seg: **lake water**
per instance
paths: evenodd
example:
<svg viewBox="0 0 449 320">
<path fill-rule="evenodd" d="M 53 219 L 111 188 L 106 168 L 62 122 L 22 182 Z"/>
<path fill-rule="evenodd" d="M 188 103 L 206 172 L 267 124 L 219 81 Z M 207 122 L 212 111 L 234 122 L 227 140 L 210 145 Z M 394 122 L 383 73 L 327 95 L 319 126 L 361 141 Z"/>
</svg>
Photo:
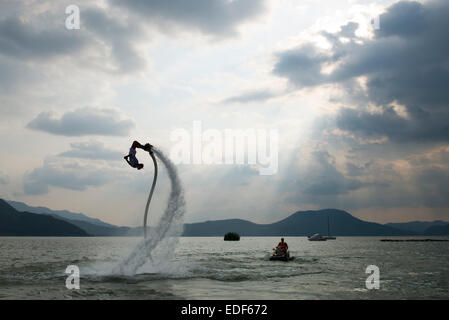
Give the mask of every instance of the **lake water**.
<svg viewBox="0 0 449 320">
<path fill-rule="evenodd" d="M 303 237 L 286 238 L 291 254 L 296 259 L 288 262 L 267 260 L 273 248 L 279 241 L 278 237 L 243 237 L 239 242 L 225 242 L 221 237 L 193 238 L 180 238 L 173 256 L 166 258 L 155 256 L 134 275 L 121 275 L 110 271 L 139 243 L 140 238 L 58 238 L 0 237 L 0 299 L 252 299 L 449 299 L 449 242 L 381 242 L 379 237 L 340 237 L 336 240 L 323 242 L 311 242 Z M 80 268 L 80 290 L 70 290 L 66 288 L 66 268 L 70 264 Z M 365 269 L 370 265 L 378 266 L 380 274 L 380 288 L 368 290 L 365 283 L 368 276 Z"/>
</svg>

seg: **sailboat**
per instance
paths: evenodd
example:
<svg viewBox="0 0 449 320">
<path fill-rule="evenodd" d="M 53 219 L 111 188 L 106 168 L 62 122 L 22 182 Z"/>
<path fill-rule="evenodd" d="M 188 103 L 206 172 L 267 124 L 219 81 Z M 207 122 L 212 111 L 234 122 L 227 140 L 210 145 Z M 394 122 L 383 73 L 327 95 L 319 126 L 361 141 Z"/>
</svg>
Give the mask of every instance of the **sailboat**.
<svg viewBox="0 0 449 320">
<path fill-rule="evenodd" d="M 327 216 L 328 228 L 328 234 L 327 236 L 323 236 L 317 233 L 312 236 L 308 237 L 308 240 L 311 241 L 322 241 L 331 240 L 335 240 L 336 238 L 335 236 L 331 236 L 330 234 L 330 230 L 329 215 Z"/>
<path fill-rule="evenodd" d="M 330 233 L 330 226 L 329 219 L 329 215 L 327 216 L 328 224 L 328 235 L 323 237 L 327 238 L 325 239 L 328 240 L 336 240 L 336 237 L 335 236 L 331 236 Z"/>
<path fill-rule="evenodd" d="M 317 234 L 312 235 L 314 236 L 309 236 L 308 239 L 310 241 L 326 241 L 327 239 L 328 238 L 324 237 L 317 233 Z"/>
</svg>

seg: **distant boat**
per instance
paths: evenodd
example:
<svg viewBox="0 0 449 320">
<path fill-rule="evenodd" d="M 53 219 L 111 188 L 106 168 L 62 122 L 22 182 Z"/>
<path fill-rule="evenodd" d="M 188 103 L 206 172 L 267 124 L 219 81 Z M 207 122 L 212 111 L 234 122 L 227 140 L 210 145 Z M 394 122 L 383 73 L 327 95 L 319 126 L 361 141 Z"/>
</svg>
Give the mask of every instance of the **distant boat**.
<svg viewBox="0 0 449 320">
<path fill-rule="evenodd" d="M 308 237 L 308 240 L 311 241 L 320 241 L 335 240 L 336 238 L 335 236 L 331 236 L 330 234 L 330 230 L 329 215 L 328 218 L 328 234 L 327 236 L 323 236 L 317 233 L 312 236 Z"/>
<path fill-rule="evenodd" d="M 327 239 L 328 238 L 324 237 L 317 233 L 317 234 L 312 235 L 314 236 L 309 236 L 308 239 L 310 241 L 326 241 Z"/>
</svg>

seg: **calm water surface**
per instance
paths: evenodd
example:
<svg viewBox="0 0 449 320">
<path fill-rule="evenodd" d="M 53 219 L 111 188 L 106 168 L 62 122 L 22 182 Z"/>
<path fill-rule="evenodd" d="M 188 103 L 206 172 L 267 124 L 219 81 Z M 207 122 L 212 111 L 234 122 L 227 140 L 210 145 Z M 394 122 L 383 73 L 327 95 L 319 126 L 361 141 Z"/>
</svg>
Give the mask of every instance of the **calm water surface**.
<svg viewBox="0 0 449 320">
<path fill-rule="evenodd" d="M 449 242 L 381 242 L 379 238 L 339 237 L 336 241 L 310 242 L 304 237 L 286 238 L 295 261 L 285 262 L 268 260 L 271 251 L 280 238 L 264 237 L 244 237 L 238 242 L 224 242 L 222 238 L 181 238 L 173 256 L 169 258 L 156 257 L 134 275 L 122 275 L 111 273 L 112 268 L 129 253 L 140 240 L 139 238 L 52 238 L 0 237 L 0 299 L 449 299 Z M 80 269 L 80 290 L 68 290 L 65 285 L 67 276 L 64 271 L 68 265 L 77 265 Z M 377 265 L 380 270 L 380 290 L 366 290 L 365 281 L 370 274 L 365 273 L 367 265 Z"/>
</svg>

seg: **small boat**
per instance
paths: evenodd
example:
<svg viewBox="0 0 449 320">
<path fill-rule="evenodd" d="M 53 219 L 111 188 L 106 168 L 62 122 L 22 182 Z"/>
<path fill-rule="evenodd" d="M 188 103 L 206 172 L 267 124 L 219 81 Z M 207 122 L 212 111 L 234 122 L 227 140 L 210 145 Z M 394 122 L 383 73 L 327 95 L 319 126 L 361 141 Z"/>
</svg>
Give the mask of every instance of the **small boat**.
<svg viewBox="0 0 449 320">
<path fill-rule="evenodd" d="M 294 259 L 294 257 L 291 257 L 288 251 L 282 251 L 278 249 L 272 249 L 274 250 L 273 254 L 270 258 L 271 261 L 290 261 Z"/>
<path fill-rule="evenodd" d="M 312 236 L 308 237 L 308 240 L 311 241 L 323 241 L 332 240 L 336 240 L 336 237 L 330 235 L 330 230 L 329 215 L 327 218 L 328 231 L 328 235 L 327 236 L 323 236 L 317 233 Z"/>
<path fill-rule="evenodd" d="M 310 241 L 326 241 L 327 239 L 327 237 L 324 237 L 317 233 L 317 234 L 312 235 L 314 236 L 309 236 L 308 239 Z"/>
</svg>

